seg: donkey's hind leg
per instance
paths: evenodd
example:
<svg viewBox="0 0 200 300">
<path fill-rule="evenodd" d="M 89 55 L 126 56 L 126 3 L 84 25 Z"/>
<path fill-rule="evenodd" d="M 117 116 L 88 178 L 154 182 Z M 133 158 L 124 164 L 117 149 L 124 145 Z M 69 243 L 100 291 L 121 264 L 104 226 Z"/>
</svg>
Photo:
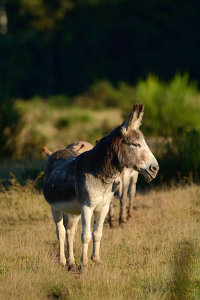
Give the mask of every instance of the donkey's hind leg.
<svg viewBox="0 0 200 300">
<path fill-rule="evenodd" d="M 65 228 L 63 222 L 63 213 L 53 208 L 52 209 L 52 213 L 54 221 L 56 225 L 57 239 L 58 237 L 59 243 L 59 253 L 60 263 L 65 266 L 66 264 L 66 260 L 64 251 L 65 237 L 65 232 L 66 234 Z"/>
<path fill-rule="evenodd" d="M 128 219 L 132 217 L 133 207 L 133 202 L 135 197 L 136 191 L 136 185 L 138 177 L 138 173 L 135 173 L 130 179 L 130 183 L 128 193 L 129 198 L 128 215 Z"/>
<path fill-rule="evenodd" d="M 110 227 L 112 228 L 114 225 L 115 220 L 114 215 L 114 209 L 113 205 L 114 197 L 113 197 L 110 203 L 109 212 L 108 214 Z"/>
<path fill-rule="evenodd" d="M 114 227 L 115 223 L 114 210 L 114 201 L 116 197 L 115 197 L 117 194 L 119 199 L 120 199 L 122 194 L 122 182 L 120 178 L 118 177 L 113 184 L 112 190 L 114 193 L 114 195 L 112 197 L 110 204 L 108 216 L 109 220 L 109 223 L 111 228 Z"/>
<path fill-rule="evenodd" d="M 77 227 L 79 221 L 81 216 L 79 215 L 64 214 L 64 222 L 67 234 L 67 260 L 69 265 L 69 269 L 71 269 L 75 266 L 75 262 L 73 249 L 74 239 Z M 67 221 L 66 219 L 67 216 Z"/>
<path fill-rule="evenodd" d="M 126 215 L 127 198 L 128 189 L 129 185 L 129 178 L 126 177 L 129 177 L 124 175 L 122 181 L 122 192 L 120 200 L 120 212 L 119 223 L 121 224 L 126 223 L 127 218 Z"/>
</svg>

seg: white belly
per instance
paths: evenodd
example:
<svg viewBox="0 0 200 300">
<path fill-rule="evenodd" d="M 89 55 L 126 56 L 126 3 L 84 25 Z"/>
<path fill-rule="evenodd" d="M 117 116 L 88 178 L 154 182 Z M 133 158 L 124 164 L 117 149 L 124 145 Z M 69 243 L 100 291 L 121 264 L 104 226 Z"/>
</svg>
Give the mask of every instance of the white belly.
<svg viewBox="0 0 200 300">
<path fill-rule="evenodd" d="M 76 199 L 78 198 L 74 198 L 72 201 L 68 202 L 57 202 L 50 205 L 55 209 L 60 211 L 64 213 L 73 214 L 77 215 L 81 214 L 81 207 L 80 202 Z"/>
</svg>

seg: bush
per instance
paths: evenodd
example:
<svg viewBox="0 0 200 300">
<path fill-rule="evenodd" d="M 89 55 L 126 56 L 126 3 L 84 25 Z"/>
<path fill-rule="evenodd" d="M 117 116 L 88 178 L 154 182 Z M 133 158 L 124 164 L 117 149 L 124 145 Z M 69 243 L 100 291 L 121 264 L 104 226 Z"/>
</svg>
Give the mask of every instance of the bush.
<svg viewBox="0 0 200 300">
<path fill-rule="evenodd" d="M 200 132 L 194 129 L 190 130 L 185 130 L 181 128 L 167 145 L 165 152 L 158 158 L 160 167 L 159 177 L 161 177 L 163 182 L 168 182 L 172 179 L 178 179 L 186 177 L 188 178 L 192 176 L 195 181 L 199 181 L 200 177 Z"/>
<path fill-rule="evenodd" d="M 70 124 L 70 122 L 68 118 L 58 118 L 55 122 L 55 124 L 54 124 L 57 129 L 62 129 L 68 127 Z"/>
<path fill-rule="evenodd" d="M 56 120 L 54 124 L 57 129 L 64 129 L 77 122 L 78 123 L 86 123 L 91 121 L 91 117 L 90 115 L 86 113 L 81 113 L 83 114 L 72 114 L 65 117 L 61 117 Z"/>
<path fill-rule="evenodd" d="M 56 95 L 49 97 L 48 102 L 49 105 L 53 107 L 64 107 L 70 104 L 71 103 L 70 100 L 67 95 L 57 94 L 59 95 Z"/>
<path fill-rule="evenodd" d="M 197 84 L 189 81 L 188 75 L 183 75 L 185 76 L 177 75 L 168 83 L 164 83 L 154 76 L 150 75 L 147 77 L 146 81 L 140 81 L 135 88 L 135 97 L 138 102 L 144 103 L 146 107 L 145 111 L 144 126 L 145 131 L 148 135 L 171 136 L 176 135 L 177 129 L 184 126 L 187 130 L 193 128 L 200 129 L 200 96 L 197 88 Z"/>
<path fill-rule="evenodd" d="M 88 92 L 74 99 L 75 103 L 79 105 L 86 105 L 97 108 L 112 107 L 120 107 L 122 110 L 123 118 L 127 116 L 133 103 L 138 102 L 145 104 L 145 114 L 143 130 L 149 136 L 174 136 L 176 133 L 178 128 L 184 127 L 189 130 L 193 128 L 200 129 L 200 95 L 196 83 L 190 81 L 187 74 L 181 76 L 178 74 L 168 83 L 163 82 L 153 75 L 149 75 L 146 79 L 138 82 L 135 87 L 129 85 L 125 83 L 121 82 L 115 87 L 107 81 L 100 81 L 91 86 Z"/>
</svg>

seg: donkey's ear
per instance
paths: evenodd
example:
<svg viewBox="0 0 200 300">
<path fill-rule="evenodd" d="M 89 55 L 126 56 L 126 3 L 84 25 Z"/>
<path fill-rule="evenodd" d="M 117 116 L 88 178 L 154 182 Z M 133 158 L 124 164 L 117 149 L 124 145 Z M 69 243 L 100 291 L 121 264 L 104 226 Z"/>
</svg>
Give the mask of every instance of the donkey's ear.
<svg viewBox="0 0 200 300">
<path fill-rule="evenodd" d="M 78 147 L 77 152 L 80 152 L 81 149 L 84 148 L 84 144 L 81 144 L 79 148 Z"/>
<path fill-rule="evenodd" d="M 125 133 L 129 130 L 132 129 L 138 129 L 140 126 L 142 122 L 143 113 L 144 109 L 144 106 L 145 105 L 136 103 L 136 104 L 133 105 L 132 109 L 127 118 L 123 123 L 121 127 L 122 127 L 122 132 Z"/>
<path fill-rule="evenodd" d="M 47 157 L 51 156 L 53 152 L 51 152 L 45 145 L 43 148 L 44 151 L 47 156 Z"/>
</svg>

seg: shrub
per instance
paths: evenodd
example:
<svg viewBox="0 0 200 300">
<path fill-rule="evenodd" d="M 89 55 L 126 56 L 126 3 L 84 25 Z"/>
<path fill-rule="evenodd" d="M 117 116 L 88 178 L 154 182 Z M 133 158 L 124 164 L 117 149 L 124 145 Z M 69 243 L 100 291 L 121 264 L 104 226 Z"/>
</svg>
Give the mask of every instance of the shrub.
<svg viewBox="0 0 200 300">
<path fill-rule="evenodd" d="M 183 75 L 177 74 L 169 83 L 163 82 L 153 75 L 149 75 L 145 80 L 140 80 L 135 87 L 129 85 L 123 82 L 119 82 L 117 88 L 107 81 L 100 81 L 93 84 L 89 90 L 84 94 L 75 98 L 74 100 L 77 105 L 86 105 L 97 108 L 110 107 L 120 107 L 122 110 L 123 118 L 127 116 L 134 102 L 140 102 L 145 104 L 145 114 L 143 130 L 149 136 L 174 136 L 176 133 L 178 128 L 184 127 L 189 130 L 193 128 L 200 129 L 200 122 L 199 118 L 200 112 L 200 95 L 196 83 L 190 81 L 187 74 Z"/>
<path fill-rule="evenodd" d="M 200 169 L 200 131 L 194 129 L 190 130 L 185 130 L 182 128 L 180 128 L 172 139 L 168 144 L 164 153 L 158 158 L 160 167 L 160 172 L 159 176 L 161 176 L 164 182 L 168 182 L 173 179 L 188 177 L 192 176 L 195 181 L 199 181 L 200 177 L 199 171 Z"/>
<path fill-rule="evenodd" d="M 200 112 L 200 98 L 196 83 L 190 82 L 187 74 L 183 75 L 177 75 L 168 83 L 161 82 L 156 76 L 149 75 L 145 81 L 140 81 L 135 88 L 135 97 L 138 102 L 143 102 L 146 106 L 144 124 L 145 132 L 149 135 L 172 136 L 176 135 L 177 129 L 183 127 L 187 129 L 200 128 L 200 122 L 199 118 Z"/>
<path fill-rule="evenodd" d="M 58 118 L 55 123 L 55 127 L 58 129 L 62 129 L 67 127 L 71 124 L 70 123 L 69 119 L 65 118 Z"/>
<path fill-rule="evenodd" d="M 49 105 L 53 107 L 64 107 L 70 104 L 70 100 L 68 96 L 66 95 L 59 94 L 57 95 L 56 95 L 49 97 L 48 102 Z"/>
<path fill-rule="evenodd" d="M 85 113 L 83 114 L 72 114 L 65 117 L 61 117 L 56 120 L 54 126 L 58 129 L 63 129 L 70 126 L 72 124 L 77 122 L 78 123 L 86 123 L 90 121 L 91 121 L 91 116 L 89 114 Z"/>
</svg>

